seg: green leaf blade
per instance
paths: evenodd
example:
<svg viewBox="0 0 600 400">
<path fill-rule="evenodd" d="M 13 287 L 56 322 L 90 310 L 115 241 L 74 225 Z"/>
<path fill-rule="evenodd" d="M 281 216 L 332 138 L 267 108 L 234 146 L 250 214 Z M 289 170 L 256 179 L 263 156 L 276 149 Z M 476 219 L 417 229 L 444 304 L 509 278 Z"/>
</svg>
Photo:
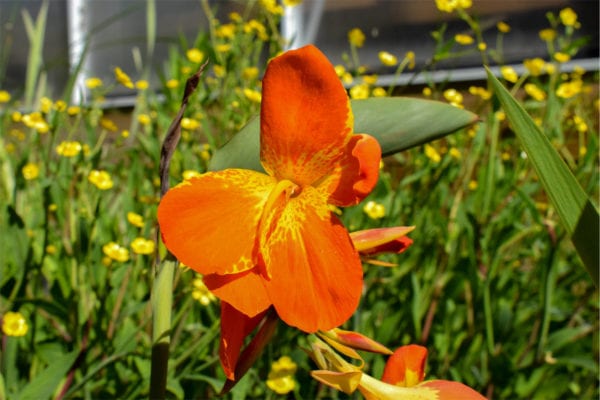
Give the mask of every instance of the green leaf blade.
<svg viewBox="0 0 600 400">
<path fill-rule="evenodd" d="M 379 141 L 384 156 L 390 155 L 415 146 L 440 138 L 477 121 L 477 116 L 470 112 L 441 102 L 411 98 L 399 97 L 388 97 L 384 98 L 372 98 L 360 100 L 350 100 L 354 116 L 354 133 L 367 133 L 375 137 Z M 257 117 L 252 120 L 225 145 L 216 151 L 209 165 L 209 170 L 220 170 L 228 168 L 242 168 L 263 171 L 259 158 L 260 148 L 260 119 Z"/>
</svg>

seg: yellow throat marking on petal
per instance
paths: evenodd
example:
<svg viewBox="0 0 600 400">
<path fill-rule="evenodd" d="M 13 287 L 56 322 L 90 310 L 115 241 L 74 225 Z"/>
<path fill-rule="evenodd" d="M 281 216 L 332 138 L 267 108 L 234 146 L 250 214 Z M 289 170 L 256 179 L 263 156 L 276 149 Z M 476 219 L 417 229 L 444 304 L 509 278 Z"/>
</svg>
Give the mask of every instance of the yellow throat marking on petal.
<svg viewBox="0 0 600 400">
<path fill-rule="evenodd" d="M 275 206 L 283 193 L 286 197 L 286 201 L 301 194 L 302 188 L 291 181 L 286 179 L 279 180 L 269 195 L 262 211 L 258 226 L 258 237 L 263 237 L 263 229 L 267 228 L 269 224 L 267 222 Z M 269 271 L 266 271 L 269 279 L 271 278 Z"/>
</svg>

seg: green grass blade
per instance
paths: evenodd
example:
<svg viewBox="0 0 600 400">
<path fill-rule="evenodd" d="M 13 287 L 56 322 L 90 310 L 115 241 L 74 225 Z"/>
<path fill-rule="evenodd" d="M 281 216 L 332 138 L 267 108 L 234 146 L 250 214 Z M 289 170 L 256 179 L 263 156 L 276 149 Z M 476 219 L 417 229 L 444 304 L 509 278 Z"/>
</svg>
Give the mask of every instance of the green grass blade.
<svg viewBox="0 0 600 400">
<path fill-rule="evenodd" d="M 29 50 L 26 75 L 25 94 L 25 105 L 29 107 L 33 106 L 34 94 L 36 89 L 36 85 L 42 65 L 43 49 L 44 37 L 48 11 L 48 2 L 44 1 L 41 6 L 35 24 L 30 14 L 25 10 L 23 10 L 23 19 L 27 34 L 30 46 Z"/>
<path fill-rule="evenodd" d="M 476 121 L 478 116 L 470 112 L 441 102 L 420 99 L 397 97 L 351 100 L 354 117 L 354 132 L 359 133 L 367 133 L 375 137 L 381 145 L 383 155 L 390 155 L 404 150 L 439 138 L 451 133 Z M 258 117 L 251 121 L 226 144 L 215 152 L 209 166 L 210 170 L 219 170 L 227 168 L 242 168 L 263 171 L 259 159 L 259 138 L 260 122 Z"/>
<path fill-rule="evenodd" d="M 63 380 L 79 354 L 79 350 L 76 350 L 56 358 L 46 369 L 39 374 L 18 394 L 17 399 L 49 399 L 60 383 Z"/>
<path fill-rule="evenodd" d="M 491 72 L 487 70 L 489 80 L 515 132 L 534 167 L 544 188 L 571 238 L 586 268 L 597 286 L 598 282 L 598 258 L 599 246 L 598 225 L 600 221 L 600 216 L 587 195 L 566 164 L 561 158 L 548 139 L 527 113 L 494 76 Z"/>
</svg>

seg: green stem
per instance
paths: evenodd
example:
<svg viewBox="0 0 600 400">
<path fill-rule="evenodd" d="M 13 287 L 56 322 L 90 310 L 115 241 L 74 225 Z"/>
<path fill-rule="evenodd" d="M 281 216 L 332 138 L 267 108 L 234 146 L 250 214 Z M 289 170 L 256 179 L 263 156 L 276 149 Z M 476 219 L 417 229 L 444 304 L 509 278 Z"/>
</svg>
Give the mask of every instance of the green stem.
<svg viewBox="0 0 600 400">
<path fill-rule="evenodd" d="M 168 368 L 170 337 L 171 323 L 172 295 L 172 284 L 177 261 L 166 259 L 163 262 L 154 284 L 151 301 L 153 312 L 153 341 L 151 361 L 150 399 L 165 399 Z"/>
</svg>

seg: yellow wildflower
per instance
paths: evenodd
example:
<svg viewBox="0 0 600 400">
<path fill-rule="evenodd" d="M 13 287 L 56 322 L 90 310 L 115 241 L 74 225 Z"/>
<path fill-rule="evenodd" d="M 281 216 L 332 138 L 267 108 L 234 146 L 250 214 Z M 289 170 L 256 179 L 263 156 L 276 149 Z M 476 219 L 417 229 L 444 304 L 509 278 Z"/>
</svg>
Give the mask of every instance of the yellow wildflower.
<svg viewBox="0 0 600 400">
<path fill-rule="evenodd" d="M 472 7 L 472 0 L 435 0 L 436 6 L 440 11 L 450 13 L 457 9 L 466 9 Z"/>
<path fill-rule="evenodd" d="M 221 78 L 223 78 L 226 74 L 226 68 L 221 65 L 216 64 L 216 65 L 213 66 L 213 71 L 216 77 Z"/>
<path fill-rule="evenodd" d="M 231 50 L 231 44 L 219 44 L 215 46 L 215 51 L 219 53 L 226 53 Z"/>
<path fill-rule="evenodd" d="M 542 101 L 546 99 L 546 93 L 536 85 L 532 83 L 528 83 L 524 85 L 524 89 L 527 94 L 534 99 L 538 101 Z"/>
<path fill-rule="evenodd" d="M 62 112 L 64 112 L 67 108 L 67 103 L 63 100 L 57 100 L 54 105 L 54 107 L 57 111 Z"/>
<path fill-rule="evenodd" d="M 231 21 L 236 22 L 241 22 L 242 20 L 242 19 L 241 15 L 237 12 L 230 12 L 228 16 Z"/>
<path fill-rule="evenodd" d="M 71 116 L 74 116 L 80 113 L 81 110 L 79 106 L 69 106 L 67 109 L 67 114 Z"/>
<path fill-rule="evenodd" d="M 242 75 L 243 79 L 248 80 L 253 80 L 257 78 L 259 73 L 259 69 L 256 67 L 247 67 L 242 70 Z"/>
<path fill-rule="evenodd" d="M 424 151 L 426 156 L 432 161 L 437 164 L 441 161 L 441 156 L 437 150 L 432 146 L 429 144 L 425 144 L 424 147 Z"/>
<path fill-rule="evenodd" d="M 102 80 L 100 78 L 96 77 L 91 77 L 87 79 L 86 78 L 85 83 L 86 87 L 92 90 L 102 86 L 103 84 Z"/>
<path fill-rule="evenodd" d="M 492 93 L 486 89 L 482 87 L 474 86 L 470 86 L 469 89 L 469 93 L 480 97 L 484 100 L 488 100 L 492 97 Z"/>
<path fill-rule="evenodd" d="M 374 97 L 383 97 L 387 96 L 387 92 L 384 88 L 380 87 L 374 87 L 371 94 Z"/>
<path fill-rule="evenodd" d="M 204 59 L 204 53 L 200 50 L 196 48 L 192 48 L 188 50 L 187 49 L 186 55 L 187 59 L 192 62 L 198 64 Z"/>
<path fill-rule="evenodd" d="M 95 185 L 98 189 L 102 190 L 106 190 L 111 189 L 114 185 L 112 179 L 110 175 L 107 171 L 101 170 L 97 170 L 93 169 L 88 175 L 88 181 Z"/>
<path fill-rule="evenodd" d="M 32 163 L 30 162 L 26 164 L 25 164 L 22 169 L 22 174 L 25 180 L 32 180 L 36 179 L 39 175 L 39 167 L 36 163 Z"/>
<path fill-rule="evenodd" d="M 247 98 L 253 102 L 258 103 L 260 103 L 262 99 L 262 96 L 260 92 L 252 89 L 247 88 L 243 88 L 243 92 L 246 98 Z"/>
<path fill-rule="evenodd" d="M 129 223 L 139 228 L 143 228 L 144 227 L 144 223 L 143 216 L 134 212 L 128 212 L 127 215 L 127 219 Z"/>
<path fill-rule="evenodd" d="M 518 79 L 518 75 L 514 68 L 510 66 L 504 66 L 500 68 L 500 70 L 501 74 L 504 79 L 512 83 L 516 83 Z"/>
<path fill-rule="evenodd" d="M 184 117 L 186 118 L 182 118 L 181 122 L 181 126 L 183 129 L 190 130 L 194 130 L 198 128 L 199 127 L 199 123 L 200 122 L 195 119 L 191 118 Z"/>
<path fill-rule="evenodd" d="M 478 185 L 478 182 L 474 180 L 471 180 L 468 185 L 469 190 L 473 191 L 477 189 Z"/>
<path fill-rule="evenodd" d="M 247 33 L 255 33 L 258 37 L 260 40 L 264 41 L 268 40 L 268 37 L 265 26 L 260 22 L 254 19 L 253 19 L 249 21 L 244 25 L 244 32 Z"/>
<path fill-rule="evenodd" d="M 587 132 L 588 128 L 588 127 L 585 121 L 580 117 L 576 115 L 573 117 L 573 121 L 578 132 L 583 133 Z"/>
<path fill-rule="evenodd" d="M 496 26 L 499 32 L 506 33 L 510 32 L 511 28 L 508 24 L 503 21 L 501 21 L 497 23 Z"/>
<path fill-rule="evenodd" d="M 232 39 L 235 35 L 236 26 L 231 23 L 227 23 L 229 24 L 223 24 L 217 27 L 215 31 L 216 36 L 220 38 L 223 38 Z"/>
<path fill-rule="evenodd" d="M 454 37 L 454 39 L 458 44 L 463 45 L 469 45 L 473 43 L 474 41 L 473 37 L 469 35 L 465 34 L 456 34 Z"/>
<path fill-rule="evenodd" d="M 422 93 L 425 97 L 429 97 L 432 96 L 432 90 L 431 88 L 426 86 L 426 87 L 423 88 Z"/>
<path fill-rule="evenodd" d="M 458 160 L 459 159 L 461 159 L 462 155 L 460 151 L 460 150 L 455 147 L 451 147 L 448 153 L 451 157 Z"/>
<path fill-rule="evenodd" d="M 374 201 L 368 201 L 363 207 L 363 212 L 367 214 L 371 219 L 380 219 L 384 217 L 385 217 L 385 211 L 386 213 L 385 206 L 382 204 L 378 203 Z"/>
<path fill-rule="evenodd" d="M 118 129 L 115 123 L 111 120 L 103 117 L 103 118 L 100 119 L 100 126 L 105 129 L 112 132 L 116 132 Z"/>
<path fill-rule="evenodd" d="M 539 31 L 539 36 L 542 40 L 547 42 L 552 41 L 556 38 L 557 34 L 555 30 L 550 28 L 548 28 Z"/>
<path fill-rule="evenodd" d="M 74 157 L 78 155 L 82 150 L 82 146 L 80 142 L 76 141 L 62 141 L 56 148 L 56 153 L 64 157 Z"/>
<path fill-rule="evenodd" d="M 133 82 L 132 82 L 130 77 L 119 67 L 115 67 L 114 70 L 115 77 L 117 81 L 118 82 L 124 86 L 130 89 L 134 88 Z"/>
<path fill-rule="evenodd" d="M 363 82 L 368 85 L 373 85 L 377 83 L 378 77 L 376 74 L 372 74 L 370 75 L 363 75 L 362 78 Z"/>
<path fill-rule="evenodd" d="M 4 90 L 0 90 L 0 103 L 7 103 L 10 101 L 11 97 L 10 93 L 8 91 Z"/>
<path fill-rule="evenodd" d="M 51 111 L 53 106 L 53 102 L 50 98 L 46 97 L 42 97 L 40 100 L 40 110 L 42 113 L 47 114 Z"/>
<path fill-rule="evenodd" d="M 20 337 L 26 335 L 28 330 L 28 326 L 24 316 L 20 313 L 10 311 L 5 313 L 2 319 L 2 331 L 5 335 L 15 337 Z"/>
<path fill-rule="evenodd" d="M 21 121 L 23 116 L 22 115 L 19 111 L 13 111 L 11 114 L 11 120 L 14 122 L 19 122 Z"/>
<path fill-rule="evenodd" d="M 478 43 L 477 47 L 479 51 L 485 51 L 487 48 L 487 44 L 485 42 L 482 42 Z"/>
<path fill-rule="evenodd" d="M 567 26 L 578 27 L 577 15 L 573 9 L 569 7 L 562 9 L 559 13 L 559 17 L 563 25 Z"/>
<path fill-rule="evenodd" d="M 379 59 L 382 64 L 386 66 L 393 66 L 397 65 L 398 61 L 397 57 L 390 53 L 386 51 L 380 51 L 378 54 Z"/>
<path fill-rule="evenodd" d="M 46 253 L 51 255 L 56 254 L 57 250 L 56 246 L 51 244 L 49 245 L 47 245 L 45 249 Z"/>
<path fill-rule="evenodd" d="M 148 125 L 151 123 L 151 119 L 149 115 L 145 114 L 139 114 L 138 117 L 138 122 L 143 125 Z"/>
<path fill-rule="evenodd" d="M 129 130 L 125 130 L 127 129 L 123 130 L 122 129 L 121 136 L 121 137 L 125 138 L 129 137 L 130 133 Z"/>
<path fill-rule="evenodd" d="M 571 58 L 569 54 L 561 52 L 556 52 L 553 57 L 554 59 L 560 63 L 564 63 L 570 60 L 570 58 Z"/>
<path fill-rule="evenodd" d="M 111 259 L 120 262 L 125 262 L 129 260 L 129 253 L 128 249 L 114 242 L 110 242 L 106 244 L 102 247 L 103 253 Z"/>
<path fill-rule="evenodd" d="M 203 305 L 206 306 L 215 301 L 216 299 L 213 293 L 211 293 L 204 283 L 202 278 L 198 277 L 193 280 L 192 283 L 193 284 L 192 297 Z"/>
<path fill-rule="evenodd" d="M 573 81 L 561 83 L 558 87 L 555 94 L 559 97 L 567 99 L 573 97 L 581 92 L 583 85 L 582 80 L 573 80 Z"/>
<path fill-rule="evenodd" d="M 369 97 L 369 87 L 368 85 L 363 83 L 363 84 L 356 85 L 351 88 L 349 92 L 351 98 L 354 99 L 364 99 Z"/>
<path fill-rule="evenodd" d="M 287 7 L 292 7 L 301 4 L 303 0 L 283 0 L 283 5 Z"/>
<path fill-rule="evenodd" d="M 279 5 L 278 5 L 276 0 L 260 0 L 261 5 L 265 8 L 266 11 L 274 15 L 282 15 L 283 13 L 283 8 Z"/>
<path fill-rule="evenodd" d="M 363 32 L 358 28 L 354 28 L 348 32 L 348 40 L 351 45 L 355 47 L 359 48 L 363 46 L 365 41 L 365 36 Z"/>
<path fill-rule="evenodd" d="M 165 84 L 167 88 L 172 89 L 177 88 L 179 85 L 179 81 L 175 79 L 169 79 Z"/>
<path fill-rule="evenodd" d="M 194 170 L 184 170 L 182 174 L 182 176 L 184 180 L 188 180 L 194 178 L 194 177 L 198 177 L 202 174 Z"/>
<path fill-rule="evenodd" d="M 408 68 L 410 69 L 414 69 L 415 65 L 415 53 L 412 51 L 408 51 L 405 56 L 405 60 L 409 61 L 408 62 Z"/>
<path fill-rule="evenodd" d="M 155 249 L 155 241 L 147 239 L 141 237 L 137 237 L 132 241 L 131 246 L 132 249 L 135 254 L 146 255 L 153 254 Z"/>
<path fill-rule="evenodd" d="M 500 110 L 494 113 L 495 118 L 499 121 L 504 121 L 506 119 L 506 115 L 504 111 Z"/>
<path fill-rule="evenodd" d="M 529 59 L 525 59 L 523 62 L 524 67 L 527 69 L 532 76 L 538 76 L 542 74 L 544 70 L 546 63 L 542 58 L 536 57 L 537 58 Z"/>
<path fill-rule="evenodd" d="M 334 66 L 334 69 L 337 75 L 337 76 L 341 78 L 346 72 L 346 68 L 342 65 L 339 64 Z"/>
<path fill-rule="evenodd" d="M 34 113 L 27 114 L 22 117 L 22 121 L 27 127 L 35 129 L 38 133 L 43 134 L 49 132 L 49 126 L 40 112 L 32 112 Z"/>
<path fill-rule="evenodd" d="M 452 105 L 456 107 L 462 108 L 463 97 L 461 93 L 455 89 L 451 88 L 447 89 L 443 92 L 443 94 L 444 98 Z"/>
<path fill-rule="evenodd" d="M 297 369 L 297 365 L 289 356 L 283 356 L 272 364 L 266 384 L 269 388 L 279 394 L 286 394 L 294 390 L 296 383 L 293 377 Z"/>
<path fill-rule="evenodd" d="M 135 84 L 136 89 L 141 90 L 145 90 L 149 88 L 149 82 L 146 80 L 137 80 Z"/>
</svg>

